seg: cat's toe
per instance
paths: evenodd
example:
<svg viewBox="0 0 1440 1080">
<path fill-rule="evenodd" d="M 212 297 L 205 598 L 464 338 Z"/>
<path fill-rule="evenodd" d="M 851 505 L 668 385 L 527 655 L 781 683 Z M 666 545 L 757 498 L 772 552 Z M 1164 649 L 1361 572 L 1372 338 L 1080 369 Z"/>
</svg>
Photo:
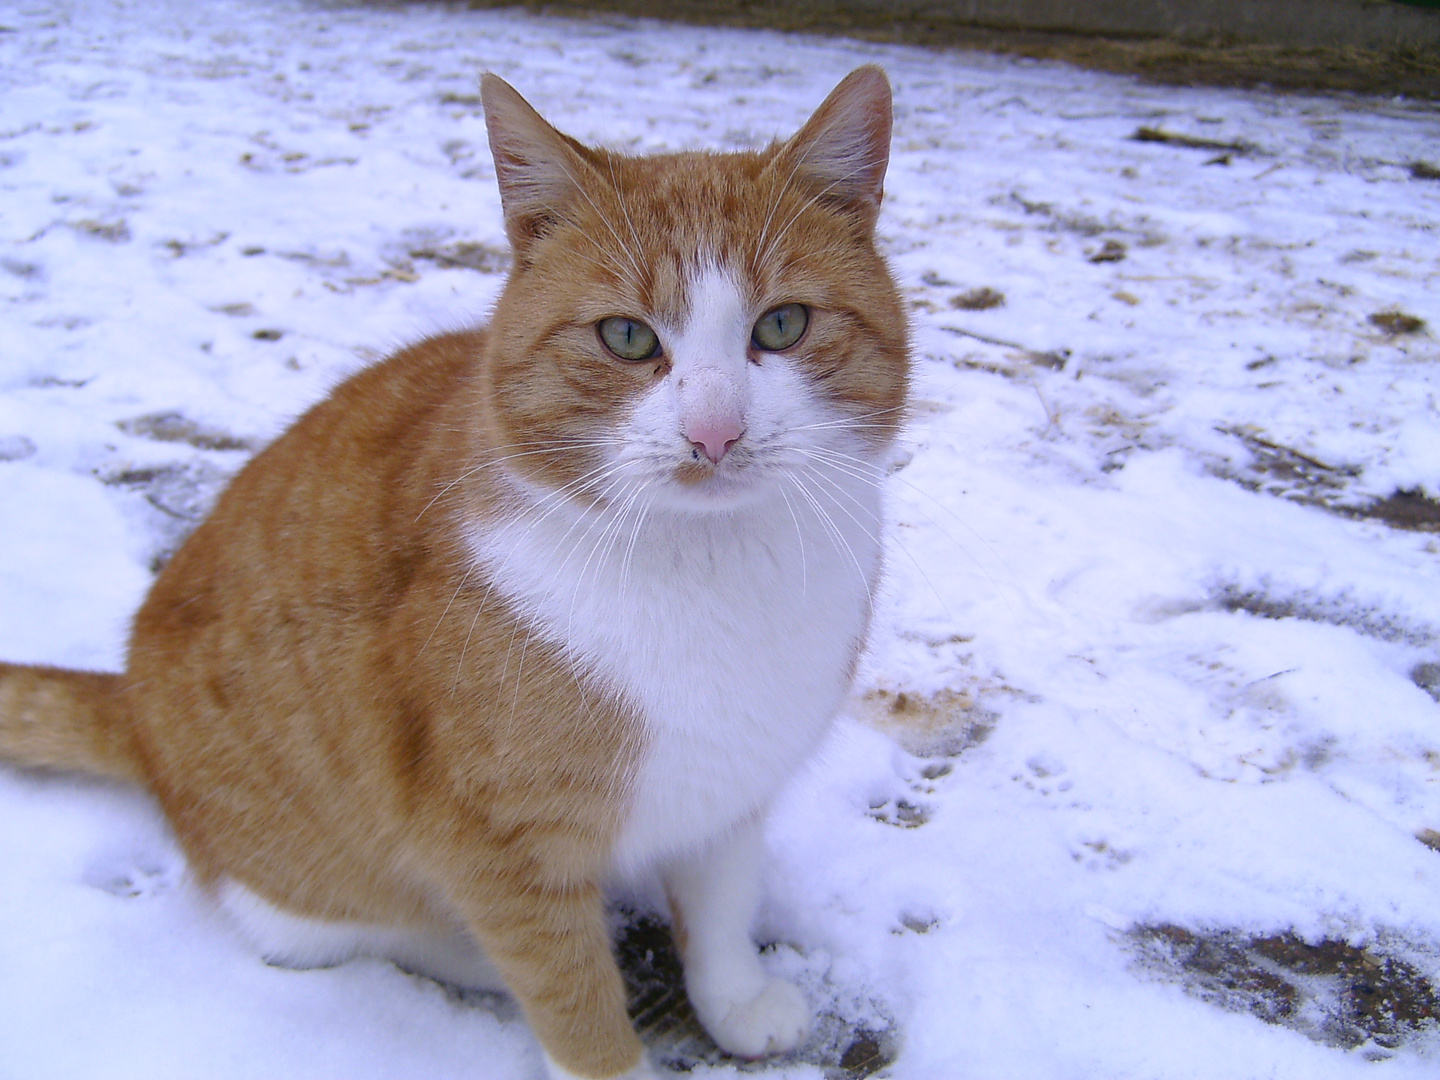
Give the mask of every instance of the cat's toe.
<svg viewBox="0 0 1440 1080">
<path fill-rule="evenodd" d="M 786 1052 L 799 1046 L 809 1034 L 811 1023 L 811 1011 L 803 995 L 797 987 L 783 979 L 769 979 L 758 995 L 747 1001 L 735 1003 L 722 1015 L 705 1025 L 717 1044 L 728 1053 L 745 1058 L 756 1058 Z"/>
</svg>

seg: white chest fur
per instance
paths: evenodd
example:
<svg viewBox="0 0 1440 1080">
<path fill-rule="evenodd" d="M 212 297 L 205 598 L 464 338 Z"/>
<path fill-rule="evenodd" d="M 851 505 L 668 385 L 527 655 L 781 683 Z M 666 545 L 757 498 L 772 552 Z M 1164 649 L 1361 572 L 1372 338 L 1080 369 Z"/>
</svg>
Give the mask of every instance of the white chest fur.
<svg viewBox="0 0 1440 1080">
<path fill-rule="evenodd" d="M 646 748 L 632 788 L 630 809 L 612 861 L 621 876 L 702 844 L 765 807 L 777 788 L 813 750 L 840 704 L 856 650 L 863 639 L 879 558 L 879 501 L 874 485 L 837 472 L 826 477 L 823 496 L 771 495 L 723 514 L 656 509 L 629 522 L 567 505 L 474 533 L 471 547 L 502 593 L 534 629 L 635 706 L 646 724 Z"/>
</svg>

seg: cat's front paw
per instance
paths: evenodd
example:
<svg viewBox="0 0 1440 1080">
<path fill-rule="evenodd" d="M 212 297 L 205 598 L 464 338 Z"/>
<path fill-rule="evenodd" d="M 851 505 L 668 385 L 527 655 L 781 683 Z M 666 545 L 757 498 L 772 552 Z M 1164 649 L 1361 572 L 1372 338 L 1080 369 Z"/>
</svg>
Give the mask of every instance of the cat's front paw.
<svg viewBox="0 0 1440 1080">
<path fill-rule="evenodd" d="M 757 1058 L 786 1052 L 799 1046 L 809 1034 L 812 1018 L 809 1006 L 799 989 L 784 979 L 769 978 L 756 996 L 744 1001 L 711 1003 L 708 1009 L 696 1003 L 700 1019 L 718 1046 L 729 1054 L 744 1058 Z"/>
</svg>

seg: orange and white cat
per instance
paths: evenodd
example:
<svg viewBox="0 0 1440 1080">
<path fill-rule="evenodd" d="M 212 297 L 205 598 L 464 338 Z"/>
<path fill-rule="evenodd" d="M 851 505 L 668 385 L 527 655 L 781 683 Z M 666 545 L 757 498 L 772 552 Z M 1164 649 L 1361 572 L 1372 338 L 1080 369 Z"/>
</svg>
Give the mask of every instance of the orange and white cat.
<svg viewBox="0 0 1440 1080">
<path fill-rule="evenodd" d="M 378 954 L 461 985 L 504 986 L 520 1001 L 555 1078 L 652 1076 L 628 1019 L 603 907 L 605 886 L 646 871 L 665 882 L 696 1013 L 722 1049 L 747 1057 L 787 1051 L 805 1040 L 811 1015 L 799 990 L 763 971 L 750 932 L 758 901 L 763 819 L 775 792 L 816 748 L 842 701 L 864 642 L 881 558 L 879 479 L 904 406 L 909 368 L 904 312 L 874 238 L 892 127 L 889 83 L 877 67 L 862 67 L 843 80 L 796 136 L 759 152 L 631 157 L 586 147 L 552 129 L 505 81 L 486 75 L 483 100 L 514 265 L 488 327 L 429 339 L 346 381 L 245 468 L 159 577 L 135 621 L 124 674 L 0 665 L 0 756 L 31 766 L 82 769 L 143 782 L 160 800 L 195 873 L 273 962 L 307 966 Z"/>
</svg>

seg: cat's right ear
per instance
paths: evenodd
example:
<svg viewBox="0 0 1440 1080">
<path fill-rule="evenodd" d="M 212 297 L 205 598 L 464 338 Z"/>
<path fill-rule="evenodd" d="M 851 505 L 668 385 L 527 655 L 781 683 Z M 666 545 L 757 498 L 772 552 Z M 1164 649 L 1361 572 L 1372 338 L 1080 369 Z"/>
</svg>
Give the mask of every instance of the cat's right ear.
<svg viewBox="0 0 1440 1080">
<path fill-rule="evenodd" d="M 781 148 L 771 168 L 786 170 L 811 182 L 825 201 L 855 215 L 869 229 L 873 229 L 883 196 L 883 183 L 888 163 L 892 128 L 892 91 L 884 70 L 875 65 L 864 65 L 843 78 L 801 130 Z"/>
<path fill-rule="evenodd" d="M 486 73 L 482 78 L 481 88 L 488 135 L 497 176 L 508 238 L 517 257 L 553 222 L 559 219 L 579 192 L 578 180 L 586 169 L 579 145 L 552 127 L 513 87 L 496 75 Z"/>
</svg>

